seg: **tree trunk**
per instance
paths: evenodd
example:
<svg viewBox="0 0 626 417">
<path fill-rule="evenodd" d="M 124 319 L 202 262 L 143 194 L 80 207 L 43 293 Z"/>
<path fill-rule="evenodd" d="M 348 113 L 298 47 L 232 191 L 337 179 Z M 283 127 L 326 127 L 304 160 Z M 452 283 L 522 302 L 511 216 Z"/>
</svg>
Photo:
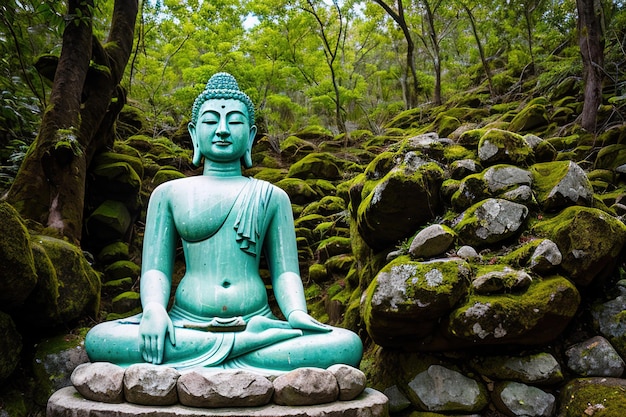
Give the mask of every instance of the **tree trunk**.
<svg viewBox="0 0 626 417">
<path fill-rule="evenodd" d="M 415 46 L 404 15 L 404 10 L 402 0 L 397 0 L 397 5 L 398 11 L 397 13 L 387 4 L 382 0 L 375 0 L 399 26 L 403 33 L 407 44 L 406 60 L 407 70 L 411 75 L 413 83 L 413 88 L 411 89 L 407 88 L 407 92 L 405 102 L 407 108 L 413 108 L 417 103 L 417 98 L 419 91 L 419 82 L 417 77 L 417 73 L 415 65 L 414 52 Z"/>
<path fill-rule="evenodd" d="M 55 75 L 48 107 L 44 114 L 38 135 L 28 152 L 12 186 L 5 197 L 24 217 L 43 224 L 51 231 L 76 243 L 80 243 L 82 229 L 85 186 L 87 169 L 96 152 L 112 142 L 114 122 L 125 101 L 125 95 L 119 84 L 132 48 L 134 28 L 138 5 L 137 0 L 116 0 L 109 37 L 104 47 L 92 36 L 92 20 L 93 0 L 68 0 L 68 15 L 75 18 L 68 22 L 63 34 L 63 44 Z"/>
<path fill-rule="evenodd" d="M 583 64 L 583 75 L 585 88 L 584 93 L 584 102 L 581 117 L 581 126 L 586 130 L 590 132 L 595 132 L 598 109 L 602 101 L 602 86 L 603 76 L 604 54 L 603 14 L 602 9 L 601 0 L 577 0 L 579 43 Z"/>
</svg>

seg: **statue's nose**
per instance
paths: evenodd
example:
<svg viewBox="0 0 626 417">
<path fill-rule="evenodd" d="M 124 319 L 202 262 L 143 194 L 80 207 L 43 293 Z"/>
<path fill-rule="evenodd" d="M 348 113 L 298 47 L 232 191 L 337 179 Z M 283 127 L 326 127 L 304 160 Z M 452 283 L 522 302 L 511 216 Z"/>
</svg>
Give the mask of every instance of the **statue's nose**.
<svg viewBox="0 0 626 417">
<path fill-rule="evenodd" d="M 225 120 L 221 120 L 219 124 L 217 129 L 216 134 L 220 139 L 224 139 L 228 137 L 230 134 L 227 124 Z"/>
</svg>

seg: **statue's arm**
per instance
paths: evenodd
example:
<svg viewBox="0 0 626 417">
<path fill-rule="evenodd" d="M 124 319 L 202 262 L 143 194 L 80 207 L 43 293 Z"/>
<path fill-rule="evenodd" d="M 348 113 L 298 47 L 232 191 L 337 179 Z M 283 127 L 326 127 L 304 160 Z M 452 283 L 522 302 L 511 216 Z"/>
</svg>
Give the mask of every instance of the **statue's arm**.
<svg viewBox="0 0 626 417">
<path fill-rule="evenodd" d="M 169 301 L 174 263 L 177 234 L 170 205 L 169 184 L 166 183 L 155 189 L 150 198 L 146 218 L 142 258 L 142 273 L 140 285 L 141 302 L 144 308 L 149 304 L 154 302 L 166 307 Z"/>
<path fill-rule="evenodd" d="M 264 245 L 265 254 L 271 274 L 273 291 L 280 309 L 284 316 L 293 328 L 304 329 L 316 331 L 330 331 L 329 327 L 308 316 L 304 290 L 299 272 L 298 256 L 293 216 L 290 202 L 286 193 L 280 189 L 275 189 L 272 194 L 271 215 Z"/>
<path fill-rule="evenodd" d="M 177 235 L 170 206 L 170 199 L 168 194 L 169 186 L 157 187 L 150 198 L 146 219 L 142 259 L 142 273 L 140 283 L 140 294 L 143 310 L 143 315 L 139 330 L 140 336 L 140 349 L 143 357 L 146 362 L 158 364 L 163 360 L 165 337 L 167 333 L 172 344 L 176 344 L 173 324 L 166 310 L 170 296 Z"/>
</svg>

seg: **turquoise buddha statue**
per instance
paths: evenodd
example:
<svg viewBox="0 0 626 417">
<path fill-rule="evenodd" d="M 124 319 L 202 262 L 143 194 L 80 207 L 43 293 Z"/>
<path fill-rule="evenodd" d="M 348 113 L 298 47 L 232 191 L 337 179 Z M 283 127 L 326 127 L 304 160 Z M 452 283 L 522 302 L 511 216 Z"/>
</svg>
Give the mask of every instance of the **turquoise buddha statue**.
<svg viewBox="0 0 626 417">
<path fill-rule="evenodd" d="M 269 183 L 242 176 L 242 166 L 251 167 L 251 148 L 256 133 L 253 104 L 230 74 L 218 73 L 209 80 L 204 91 L 195 100 L 189 130 L 193 144 L 193 162 L 197 165 L 203 164 L 203 175 L 169 181 L 158 186 L 150 196 L 145 227 L 140 293 L 143 310 L 138 316 L 97 324 L 86 336 L 85 347 L 91 361 L 106 361 L 125 366 L 142 362 L 165 365 L 180 369 L 195 367 L 237 368 L 269 372 L 285 372 L 300 367 L 326 367 L 339 363 L 358 367 L 362 354 L 362 344 L 357 335 L 350 331 L 320 323 L 308 314 L 299 269 L 297 249 L 290 200 L 285 192 Z M 284 320 L 277 319 L 270 310 L 266 286 L 259 275 L 260 255 L 264 254 L 271 276 L 271 286 Z M 181 240 L 187 270 L 175 291 L 173 305 L 169 308 L 175 252 Z"/>
</svg>

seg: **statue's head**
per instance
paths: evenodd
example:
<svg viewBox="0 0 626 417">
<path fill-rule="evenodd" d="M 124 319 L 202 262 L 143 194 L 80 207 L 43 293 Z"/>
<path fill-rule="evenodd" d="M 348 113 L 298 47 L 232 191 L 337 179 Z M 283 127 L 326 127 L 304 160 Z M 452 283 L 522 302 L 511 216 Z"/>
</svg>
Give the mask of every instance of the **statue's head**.
<svg viewBox="0 0 626 417">
<path fill-rule="evenodd" d="M 192 109 L 192 122 L 197 123 L 198 113 L 205 101 L 212 99 L 235 99 L 244 103 L 248 111 L 250 126 L 254 125 L 255 119 L 255 113 L 254 106 L 250 98 L 243 92 L 239 88 L 237 81 L 231 74 L 225 72 L 221 72 L 213 75 L 206 84 L 205 88 L 198 96 L 195 100 Z"/>
<path fill-rule="evenodd" d="M 211 100 L 236 100 L 242 103 L 247 111 L 247 116 L 250 128 L 250 136 L 248 148 L 241 161 L 244 167 L 248 168 L 252 166 L 251 153 L 251 146 L 257 129 L 254 125 L 255 119 L 255 113 L 254 106 L 251 100 L 245 93 L 240 90 L 237 82 L 232 75 L 224 72 L 220 72 L 213 75 L 207 83 L 204 89 L 195 100 L 192 109 L 192 114 L 191 121 L 189 125 L 190 132 L 194 131 L 198 120 L 200 111 L 204 104 Z M 202 158 L 197 141 L 194 141 L 194 147 L 193 164 L 200 165 Z M 195 135 L 192 132 L 192 140 Z"/>
</svg>

